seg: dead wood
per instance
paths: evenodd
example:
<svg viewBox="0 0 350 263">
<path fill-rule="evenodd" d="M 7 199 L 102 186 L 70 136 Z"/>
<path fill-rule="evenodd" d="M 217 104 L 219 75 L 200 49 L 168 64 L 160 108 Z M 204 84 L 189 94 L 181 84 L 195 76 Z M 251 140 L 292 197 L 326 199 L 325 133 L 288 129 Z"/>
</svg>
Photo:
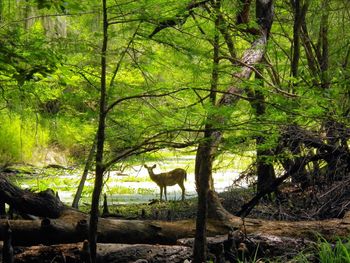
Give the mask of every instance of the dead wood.
<svg viewBox="0 0 350 263">
<path fill-rule="evenodd" d="M 8 221 L 12 230 L 13 240 L 13 244 L 27 246 L 38 244 L 48 244 L 73 243 L 82 241 L 87 238 L 88 224 L 88 215 L 72 209 L 67 208 L 62 214 L 60 218 L 55 219 L 29 220 L 8 220 L 4 219 L 0 220 L 0 240 L 3 240 L 2 230 L 6 227 Z M 195 224 L 194 220 L 184 220 L 171 222 L 163 221 L 153 221 L 149 220 L 145 221 L 137 220 L 121 220 L 106 218 L 100 218 L 98 226 L 98 242 L 103 243 L 123 243 L 134 244 L 138 243 L 153 244 L 175 244 L 178 238 L 193 237 L 195 229 Z M 212 219 L 208 227 L 208 235 L 224 234 L 228 232 L 228 228 Z"/>
<path fill-rule="evenodd" d="M 275 257 L 287 255 L 291 257 L 296 254 L 307 246 L 313 245 L 313 242 L 298 238 L 278 237 L 270 235 L 257 235 L 251 234 L 246 236 L 241 232 L 237 231 L 240 233 L 235 233 L 232 240 L 229 240 L 227 235 L 222 235 L 208 238 L 208 245 L 209 257 L 216 260 L 221 259 L 227 260 L 232 259 L 238 260 L 244 256 L 246 259 L 255 257 Z M 134 262 L 138 260 L 147 260 L 147 262 L 184 262 L 184 260 L 191 258 L 194 238 L 187 238 L 178 240 L 177 245 L 170 246 L 166 245 L 132 244 L 98 244 L 97 249 L 99 262 L 109 263 L 120 262 Z M 19 263 L 44 262 L 83 262 L 87 255 L 83 242 L 75 243 L 46 246 L 42 245 L 27 247 L 15 247 L 15 262 Z M 247 249 L 242 251 L 242 246 Z"/>
<path fill-rule="evenodd" d="M 238 217 L 231 214 L 224 209 L 220 202 L 220 200 L 215 192 L 210 192 L 209 196 L 210 200 L 209 214 L 227 227 L 233 229 L 239 229 L 247 234 L 259 233 L 260 234 L 277 236 L 281 237 L 304 238 L 311 240 L 316 240 L 320 235 L 329 240 L 339 237 L 348 237 L 350 233 L 350 212 L 345 213 L 345 216 L 341 219 L 333 219 L 313 221 L 279 221 Z"/>
<path fill-rule="evenodd" d="M 302 221 L 298 222 L 280 221 L 272 221 L 247 218 L 243 219 L 232 215 L 218 206 L 217 208 L 211 208 L 210 214 L 221 220 L 209 219 L 208 230 L 208 236 L 213 236 L 223 234 L 227 234 L 230 230 L 234 230 L 238 229 L 247 234 L 257 233 L 282 237 L 303 238 L 313 240 L 317 239 L 319 233 L 329 240 L 336 237 L 345 237 L 350 235 L 350 216 L 346 215 L 343 219 L 335 219 L 319 221 Z M 88 215 L 72 209 L 66 209 L 58 219 L 29 220 L 0 220 L 0 240 L 4 240 L 3 231 L 9 221 L 12 232 L 12 239 L 13 245 L 19 245 L 28 246 L 38 244 L 52 244 L 81 242 L 87 238 L 88 220 Z M 119 243 L 136 244 L 140 243 L 149 244 L 175 244 L 178 239 L 189 237 L 194 237 L 195 229 L 195 220 L 186 220 L 170 222 L 162 221 L 121 220 L 100 218 L 98 228 L 98 242 L 103 243 Z"/>
<path fill-rule="evenodd" d="M 30 197 L 37 194 L 15 188 L 4 178 L 0 176 L 0 196 L 6 198 L 5 201 L 13 204 L 17 204 L 12 198 L 23 201 L 17 208 L 32 214 L 37 211 L 46 216 L 42 219 L 26 220 L 14 220 L 0 219 L 0 240 L 4 240 L 4 231 L 9 224 L 12 231 L 12 244 L 16 246 L 20 245 L 27 246 L 38 244 L 76 243 L 87 239 L 89 215 L 68 207 L 63 206 L 60 201 L 50 194 L 49 197 L 55 205 L 51 207 L 60 207 L 57 211 L 43 206 L 44 202 L 32 202 L 40 197 L 26 198 L 27 194 Z M 284 221 L 270 221 L 266 220 L 236 217 L 226 211 L 222 206 L 215 192 L 210 192 L 209 213 L 211 217 L 208 223 L 208 236 L 226 234 L 231 230 L 240 230 L 248 235 L 256 233 L 281 237 L 315 239 L 318 233 L 328 239 L 350 236 L 350 217 L 348 213 L 341 219 L 335 219 L 316 221 L 302 221 L 298 222 Z M 176 244 L 177 240 L 183 238 L 194 237 L 195 231 L 195 221 L 191 219 L 171 222 L 146 220 L 122 220 L 106 218 L 100 218 L 98 226 L 98 243 L 154 244 Z M 58 210 L 60 217 L 56 218 L 49 218 L 50 215 L 56 217 Z M 15 189 L 14 195 L 10 195 L 12 189 Z"/>
<path fill-rule="evenodd" d="M 9 205 L 14 209 L 22 213 L 45 217 L 58 218 L 64 209 L 64 205 L 56 196 L 54 192 L 50 189 L 37 193 L 27 190 L 23 190 L 13 184 L 4 176 L 0 175 L 0 200 L 5 203 Z"/>
<path fill-rule="evenodd" d="M 98 262 L 108 263 L 133 262 L 140 260 L 145 260 L 142 262 L 184 262 L 184 260 L 190 258 L 192 254 L 192 250 L 190 247 L 174 245 L 173 246 L 159 245 L 136 244 L 132 245 L 120 244 L 97 244 L 97 256 Z M 83 247 L 83 243 L 75 243 L 73 244 L 65 244 L 49 246 L 43 246 L 43 245 L 24 248 L 17 248 L 17 252 L 15 256 L 15 263 L 33 263 L 40 262 L 44 263 L 59 262 L 63 262 L 78 263 L 85 262 L 86 255 Z"/>
<path fill-rule="evenodd" d="M 250 234 L 246 235 L 240 231 L 230 232 L 230 235 L 223 235 L 207 238 L 208 250 L 211 255 L 215 257 L 216 260 L 220 259 L 231 260 L 230 262 L 236 262 L 244 258 L 253 260 L 253 258 L 267 258 L 282 257 L 291 258 L 304 249 L 314 245 L 316 243 L 303 238 L 280 237 L 280 236 L 257 234 Z M 193 238 L 178 239 L 178 245 L 188 246 L 192 247 L 194 242 Z M 214 262 L 223 262 L 219 260 Z"/>
</svg>

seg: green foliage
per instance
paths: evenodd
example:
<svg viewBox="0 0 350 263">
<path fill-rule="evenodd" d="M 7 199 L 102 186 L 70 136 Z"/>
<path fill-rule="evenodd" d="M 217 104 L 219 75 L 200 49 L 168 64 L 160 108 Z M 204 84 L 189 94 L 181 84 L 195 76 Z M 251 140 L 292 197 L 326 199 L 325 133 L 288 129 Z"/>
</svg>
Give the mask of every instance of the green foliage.
<svg viewBox="0 0 350 263">
<path fill-rule="evenodd" d="M 0 69 L 7 77 L 16 79 L 19 85 L 23 85 L 27 81 L 31 80 L 36 81 L 45 77 L 49 74 L 54 72 L 57 66 L 58 58 L 57 54 L 53 51 L 44 35 L 41 27 L 33 27 L 29 32 L 25 32 L 22 28 L 15 27 L 0 31 Z"/>
<path fill-rule="evenodd" d="M 5 165 L 14 162 L 30 162 L 35 160 L 38 147 L 41 147 L 47 145 L 48 139 L 48 131 L 44 129 L 32 118 L 24 118 L 16 114 L 9 114 L 4 112 L 0 112 L 0 121 L 1 125 L 0 134 L 0 161 L 1 165 Z"/>
<path fill-rule="evenodd" d="M 329 243 L 325 240 L 321 239 L 318 244 L 319 259 L 321 263 L 345 263 L 350 262 L 350 239 L 344 241 L 340 239 L 339 238 L 335 244 L 335 245 Z"/>
<path fill-rule="evenodd" d="M 350 263 L 350 238 L 344 240 L 338 239 L 334 244 L 328 241 L 321 237 L 317 241 L 316 247 L 312 247 L 302 252 L 290 261 L 293 262 L 298 262 L 305 263 L 314 262 L 317 258 L 317 262 L 324 263 Z"/>
<path fill-rule="evenodd" d="M 71 155 L 77 158 L 77 159 L 86 157 L 85 154 L 91 146 L 91 142 L 94 138 L 95 130 L 94 132 L 95 127 L 82 122 L 79 118 L 70 117 L 66 117 L 62 116 L 53 120 L 54 121 L 46 122 L 46 126 L 50 133 L 50 144 L 58 147 L 61 149 L 70 151 Z"/>
<path fill-rule="evenodd" d="M 276 14 L 280 19 L 280 23 L 274 23 L 265 61 L 261 63 L 263 81 L 254 77 L 244 81 L 232 78 L 232 74 L 240 72 L 242 64 L 233 64 L 227 59 L 230 53 L 223 35 L 219 33 L 220 53 L 217 101 L 231 85 L 244 90 L 243 97 L 234 107 L 217 107 L 208 99 L 213 67 L 213 38 L 216 31 L 212 9 L 208 3 L 189 12 L 188 1 L 124 1 L 108 1 L 109 22 L 107 60 L 108 104 L 120 101 L 108 112 L 106 132 L 106 157 L 111 159 L 128 149 L 169 148 L 171 143 L 196 143 L 201 139 L 203 126 L 210 121 L 214 127 L 224 132 L 223 142 L 219 146 L 219 152 L 235 159 L 228 163 L 225 156 L 218 159 L 216 167 L 245 168 L 253 158 L 256 151 L 274 149 L 280 141 L 281 130 L 291 123 L 316 131 L 329 116 L 348 125 L 349 97 L 349 68 L 346 62 L 349 32 L 345 30 L 350 22 L 339 18 L 347 14 L 337 1 L 332 2 L 329 36 L 329 66 L 331 89 L 321 89 L 320 74 L 313 74 L 310 70 L 305 49 L 301 46 L 298 76 L 291 76 L 290 71 L 293 24 L 291 7 L 280 0 L 276 1 Z M 4 161 L 29 160 L 29 153 L 49 147 L 68 155 L 75 161 L 85 158 L 92 142 L 98 118 L 98 101 L 100 80 L 101 18 L 99 1 L 51 0 L 11 1 L 1 1 L 6 7 L 1 10 L 0 55 L 1 106 L 8 109 L 17 120 L 3 122 L 4 144 L 2 154 Z M 250 36 L 240 30 L 258 26 L 252 18 L 249 24 L 228 27 L 237 55 L 234 59 L 240 58 L 256 36 Z M 320 7 L 318 1 L 313 1 L 306 17 L 310 40 L 317 44 L 319 40 L 320 15 L 328 10 Z M 238 2 L 223 1 L 221 10 L 228 25 L 234 25 L 237 13 L 241 8 Z M 250 99 L 259 93 L 266 112 L 259 116 Z M 292 154 L 284 151 L 277 156 L 265 159 L 270 163 L 277 163 Z M 169 152 L 161 151 L 159 155 L 150 155 L 132 160 L 140 163 L 147 158 L 167 158 Z M 34 139 L 32 130 L 41 129 L 42 139 Z M 263 143 L 256 145 L 256 137 L 263 137 Z M 165 28 L 150 37 L 154 30 L 162 26 Z M 217 120 L 226 119 L 223 126 Z M 218 117 L 207 120 L 208 115 Z M 65 34 L 59 34 L 60 29 L 64 29 Z M 239 160 L 238 155 L 247 157 Z"/>
</svg>

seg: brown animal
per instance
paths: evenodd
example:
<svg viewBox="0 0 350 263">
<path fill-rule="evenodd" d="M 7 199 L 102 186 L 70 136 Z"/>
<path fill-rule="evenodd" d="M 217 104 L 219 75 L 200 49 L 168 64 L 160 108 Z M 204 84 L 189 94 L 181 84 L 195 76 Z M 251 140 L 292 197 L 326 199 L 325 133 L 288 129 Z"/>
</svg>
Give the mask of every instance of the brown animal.
<svg viewBox="0 0 350 263">
<path fill-rule="evenodd" d="M 153 181 L 159 186 L 160 190 L 160 200 L 162 200 L 163 193 L 163 189 L 164 191 L 165 201 L 167 201 L 167 194 L 166 187 L 168 186 L 172 186 L 178 184 L 180 187 L 182 191 L 182 200 L 184 200 L 185 196 L 185 191 L 184 182 L 187 178 L 187 174 L 185 170 L 180 168 L 177 168 L 171 171 L 163 173 L 157 174 L 154 173 L 153 170 L 156 166 L 156 165 L 151 166 L 153 167 L 147 167 L 149 166 L 145 165 L 144 166 L 148 171 L 150 177 L 152 181 Z"/>
</svg>

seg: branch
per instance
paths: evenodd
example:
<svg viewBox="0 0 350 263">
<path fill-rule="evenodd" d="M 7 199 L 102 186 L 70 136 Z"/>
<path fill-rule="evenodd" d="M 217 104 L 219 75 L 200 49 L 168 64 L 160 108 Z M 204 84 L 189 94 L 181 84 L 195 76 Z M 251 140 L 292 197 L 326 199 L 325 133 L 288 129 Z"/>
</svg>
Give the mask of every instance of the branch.
<svg viewBox="0 0 350 263">
<path fill-rule="evenodd" d="M 149 36 L 149 38 L 151 38 L 156 34 L 162 30 L 166 28 L 171 27 L 178 25 L 181 25 L 185 23 L 187 18 L 189 17 L 192 9 L 202 6 L 204 6 L 210 0 L 205 0 L 203 1 L 197 2 L 193 2 L 187 5 L 185 12 L 180 13 L 176 14 L 175 18 L 165 20 L 159 23 L 158 25 Z M 187 10 L 187 14 L 186 12 Z"/>
<path fill-rule="evenodd" d="M 104 166 L 107 171 L 113 164 L 130 156 L 135 155 L 139 155 L 143 153 L 150 152 L 162 149 L 164 149 L 166 145 L 166 147 L 179 148 L 185 148 L 196 144 L 198 142 L 194 141 L 193 141 L 185 143 L 181 143 L 173 142 L 165 140 L 158 140 L 157 138 L 161 137 L 163 135 L 168 134 L 173 132 L 177 132 L 187 130 L 185 129 L 177 129 L 179 130 L 167 131 L 169 130 L 160 132 L 157 134 L 146 139 L 137 145 L 121 150 L 116 157 L 107 162 Z"/>
<path fill-rule="evenodd" d="M 112 87 L 114 83 L 115 78 L 118 72 L 125 55 L 130 47 L 131 43 L 133 42 L 138 31 L 140 27 L 141 23 L 142 22 L 140 22 L 137 27 L 130 40 L 127 45 L 127 46 L 123 51 L 117 64 L 112 76 L 110 83 L 110 87 Z"/>
<path fill-rule="evenodd" d="M 127 100 L 145 98 L 152 98 L 169 96 L 169 95 L 173 94 L 186 90 L 190 89 L 188 88 L 182 88 L 177 90 L 168 92 L 167 93 L 157 94 L 142 94 L 130 96 L 122 98 L 119 99 L 115 101 L 107 107 L 106 112 L 107 113 L 111 110 L 117 105 L 122 102 Z"/>
</svg>

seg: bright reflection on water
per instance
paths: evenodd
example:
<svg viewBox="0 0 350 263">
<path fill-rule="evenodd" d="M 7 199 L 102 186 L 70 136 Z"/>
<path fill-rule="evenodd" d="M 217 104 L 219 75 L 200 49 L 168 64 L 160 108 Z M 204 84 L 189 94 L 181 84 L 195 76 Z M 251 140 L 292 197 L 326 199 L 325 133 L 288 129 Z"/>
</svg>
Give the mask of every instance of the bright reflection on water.
<svg viewBox="0 0 350 263">
<path fill-rule="evenodd" d="M 130 167 L 122 172 L 112 171 L 108 172 L 105 176 L 105 184 L 103 192 L 107 194 L 109 203 L 112 204 L 138 203 L 147 202 L 153 199 L 160 199 L 159 188 L 149 177 L 147 171 L 142 164 Z M 82 170 L 65 170 L 56 172 L 54 176 L 43 176 L 39 175 L 23 176 L 19 179 L 15 181 L 21 188 L 31 188 L 43 190 L 49 187 L 58 191 L 60 199 L 67 204 L 70 205 L 76 192 L 82 174 Z M 180 158 L 164 159 L 157 162 L 145 163 L 150 166 L 156 163 L 157 165 L 153 172 L 157 173 L 166 172 L 176 168 L 182 168 L 187 170 L 187 179 L 185 182 L 186 194 L 185 198 L 196 197 L 194 170 L 194 156 L 181 156 Z M 215 191 L 221 192 L 232 185 L 233 181 L 239 177 L 239 171 L 235 170 L 228 165 L 224 168 L 215 170 L 213 175 Z M 94 184 L 93 173 L 90 173 L 86 182 L 83 196 L 81 202 L 90 203 L 92 190 Z M 179 186 L 167 186 L 167 192 L 168 200 L 181 200 L 181 190 Z M 239 186 L 246 187 L 246 183 L 244 183 Z"/>
</svg>

